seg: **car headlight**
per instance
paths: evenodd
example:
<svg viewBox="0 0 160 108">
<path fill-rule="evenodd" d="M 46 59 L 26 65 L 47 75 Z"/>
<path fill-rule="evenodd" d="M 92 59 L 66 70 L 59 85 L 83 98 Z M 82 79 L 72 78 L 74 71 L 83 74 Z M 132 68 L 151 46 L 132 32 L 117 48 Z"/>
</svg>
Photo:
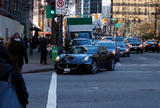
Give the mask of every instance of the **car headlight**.
<svg viewBox="0 0 160 108">
<path fill-rule="evenodd" d="M 141 44 L 138 46 L 143 47 L 143 45 Z"/>
<path fill-rule="evenodd" d="M 83 57 L 82 62 L 88 61 L 89 60 L 89 56 L 88 56 L 84 58 Z"/>
<path fill-rule="evenodd" d="M 129 49 L 126 49 L 126 52 L 129 52 Z"/>
<path fill-rule="evenodd" d="M 115 55 L 117 53 L 115 51 L 111 51 L 113 52 L 111 53 Z"/>
<path fill-rule="evenodd" d="M 128 44 L 128 47 L 132 47 L 132 45 Z"/>
<path fill-rule="evenodd" d="M 61 59 L 60 58 L 58 55 L 55 59 L 56 63 L 57 62 Z"/>
</svg>

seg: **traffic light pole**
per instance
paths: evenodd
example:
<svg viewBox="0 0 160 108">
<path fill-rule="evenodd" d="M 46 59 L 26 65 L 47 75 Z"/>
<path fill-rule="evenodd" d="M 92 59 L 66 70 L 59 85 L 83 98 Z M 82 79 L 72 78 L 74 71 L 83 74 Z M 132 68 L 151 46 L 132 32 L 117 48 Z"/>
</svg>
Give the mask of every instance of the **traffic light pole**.
<svg viewBox="0 0 160 108">
<path fill-rule="evenodd" d="M 63 16 L 61 15 L 57 17 L 58 19 L 58 25 L 59 29 L 58 42 L 59 49 L 58 53 L 61 54 L 63 53 Z"/>
</svg>

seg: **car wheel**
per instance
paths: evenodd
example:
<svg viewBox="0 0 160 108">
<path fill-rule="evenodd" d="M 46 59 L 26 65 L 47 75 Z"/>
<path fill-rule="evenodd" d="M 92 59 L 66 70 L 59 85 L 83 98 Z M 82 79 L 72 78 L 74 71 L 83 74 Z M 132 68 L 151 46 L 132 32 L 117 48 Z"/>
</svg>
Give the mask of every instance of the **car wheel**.
<svg viewBox="0 0 160 108">
<path fill-rule="evenodd" d="M 128 54 L 127 57 L 130 57 L 130 54 Z"/>
<path fill-rule="evenodd" d="M 143 54 L 143 48 L 141 51 L 141 54 Z"/>
<path fill-rule="evenodd" d="M 115 61 L 112 57 L 111 62 L 110 66 L 109 64 L 108 70 L 114 71 L 115 69 Z"/>
<path fill-rule="evenodd" d="M 145 49 L 145 52 L 147 52 L 147 49 Z"/>
<path fill-rule="evenodd" d="M 91 64 L 90 73 L 93 74 L 97 73 L 98 70 L 96 61 L 93 60 Z"/>
<path fill-rule="evenodd" d="M 63 74 L 63 70 L 61 69 L 55 71 L 57 72 L 55 73 L 59 74 Z"/>
</svg>

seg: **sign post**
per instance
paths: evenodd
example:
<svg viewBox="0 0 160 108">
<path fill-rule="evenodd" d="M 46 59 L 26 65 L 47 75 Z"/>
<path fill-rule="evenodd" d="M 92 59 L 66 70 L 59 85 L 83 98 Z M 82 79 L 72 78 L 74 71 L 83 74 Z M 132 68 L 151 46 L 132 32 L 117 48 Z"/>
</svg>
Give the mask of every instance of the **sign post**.
<svg viewBox="0 0 160 108">
<path fill-rule="evenodd" d="M 65 7 L 66 7 L 65 4 L 66 6 L 65 2 L 67 1 L 63 0 L 56 0 L 56 14 L 59 15 L 65 15 L 66 12 Z"/>
</svg>

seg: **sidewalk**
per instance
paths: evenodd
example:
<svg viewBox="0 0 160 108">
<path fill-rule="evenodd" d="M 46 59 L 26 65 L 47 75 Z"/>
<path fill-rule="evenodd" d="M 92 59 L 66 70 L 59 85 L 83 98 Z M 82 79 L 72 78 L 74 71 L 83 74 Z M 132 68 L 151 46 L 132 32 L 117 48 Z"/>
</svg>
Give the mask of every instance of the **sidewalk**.
<svg viewBox="0 0 160 108">
<path fill-rule="evenodd" d="M 29 63 L 28 64 L 24 64 L 23 68 L 22 69 L 22 73 L 29 73 L 42 72 L 51 71 L 55 68 L 54 67 L 53 63 L 49 57 L 48 55 L 47 62 L 49 64 L 45 65 L 40 64 L 40 51 L 39 53 L 37 49 L 36 48 L 33 52 L 33 54 L 31 57 L 28 51 L 28 55 Z"/>
</svg>

